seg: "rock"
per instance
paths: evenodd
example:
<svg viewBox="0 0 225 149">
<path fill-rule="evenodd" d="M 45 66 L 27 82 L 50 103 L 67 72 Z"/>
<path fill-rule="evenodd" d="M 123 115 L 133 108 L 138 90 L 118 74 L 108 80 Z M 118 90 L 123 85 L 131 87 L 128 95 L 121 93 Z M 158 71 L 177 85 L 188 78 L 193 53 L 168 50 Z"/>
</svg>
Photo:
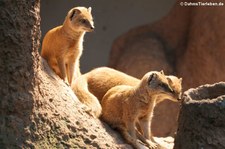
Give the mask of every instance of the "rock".
<svg viewBox="0 0 225 149">
<path fill-rule="evenodd" d="M 177 65 L 177 73 L 184 78 L 184 83 L 187 88 L 196 87 L 202 84 L 219 82 L 220 81 L 225 80 L 225 61 L 224 63 L 225 57 L 225 27 L 224 29 L 225 21 L 224 17 L 225 15 L 225 11 L 224 7 L 210 7 L 210 9 L 203 7 L 193 7 L 192 9 L 193 11 L 191 17 L 188 37 L 187 41 L 187 45 L 184 54 L 178 58 Z M 217 0 L 212 2 L 222 2 Z M 209 2 L 206 0 L 202 1 L 205 2 Z"/>
<path fill-rule="evenodd" d="M 194 89 L 190 89 L 184 93 L 183 101 L 179 118 L 179 122 L 177 135 L 175 141 L 175 149 L 198 148 L 225 148 L 225 113 L 225 82 L 215 83 L 217 84 L 208 85 L 204 85 Z"/>
<path fill-rule="evenodd" d="M 154 140 L 161 146 L 157 148 L 158 149 L 158 148 L 161 149 L 173 149 L 174 143 L 174 138 L 170 137 L 160 138 L 154 137 Z"/>
<path fill-rule="evenodd" d="M 110 59 L 111 61 L 109 65 L 110 67 L 114 67 L 118 70 L 125 72 L 130 75 L 134 76 L 138 78 L 142 78 L 144 74 L 145 74 L 150 70 L 158 70 L 156 71 L 164 70 L 165 73 L 170 73 L 174 72 L 172 67 L 168 62 L 167 58 L 164 52 L 165 45 L 163 45 L 163 42 L 153 36 L 149 35 L 138 36 L 138 40 L 130 41 L 126 44 L 130 45 L 128 47 L 124 49 L 123 53 L 119 53 L 122 54 L 117 56 L 115 63 L 114 60 L 116 59 Z"/>
</svg>

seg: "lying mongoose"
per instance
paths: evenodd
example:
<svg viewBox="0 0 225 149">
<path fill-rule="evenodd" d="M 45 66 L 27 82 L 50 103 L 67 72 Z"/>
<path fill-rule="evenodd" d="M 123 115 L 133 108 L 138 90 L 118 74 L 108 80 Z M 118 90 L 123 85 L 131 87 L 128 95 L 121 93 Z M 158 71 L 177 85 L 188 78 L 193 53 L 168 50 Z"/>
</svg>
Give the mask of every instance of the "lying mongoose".
<svg viewBox="0 0 225 149">
<path fill-rule="evenodd" d="M 140 81 L 140 80 L 134 77 L 128 75 L 124 73 L 111 68 L 105 67 L 101 67 L 93 70 L 79 77 L 74 81 L 73 80 L 72 88 L 78 98 L 81 102 L 85 104 L 91 109 L 92 109 L 92 113 L 97 117 L 99 117 L 102 109 L 100 103 L 103 97 L 108 90 L 118 85 L 125 85 L 136 86 Z"/>
<path fill-rule="evenodd" d="M 172 76 L 166 77 L 163 72 L 152 71 L 144 75 L 144 76 L 138 84 L 134 86 L 122 85 L 116 86 L 107 91 L 103 98 L 101 102 L 102 108 L 102 114 L 101 119 L 114 128 L 117 128 L 128 143 L 129 143 L 134 147 L 139 149 L 144 147 L 137 141 L 139 139 L 144 143 L 150 148 L 156 148 L 157 145 L 152 138 L 151 129 L 151 122 L 153 114 L 153 110 L 157 103 L 163 100 L 168 99 L 174 101 L 178 101 L 178 98 L 180 98 L 181 88 L 181 79 Z M 140 126 L 141 132 L 137 131 L 136 123 Z"/>
<path fill-rule="evenodd" d="M 79 60 L 81 56 L 83 49 L 83 39 L 86 32 L 90 32 L 94 30 L 94 26 L 93 19 L 91 13 L 91 7 L 87 8 L 83 7 L 73 7 L 68 13 L 63 24 L 63 25 L 54 28 L 47 32 L 43 40 L 42 47 L 41 56 L 46 59 L 49 65 L 54 71 L 58 76 L 71 85 L 73 79 L 81 75 L 79 65 Z"/>
<path fill-rule="evenodd" d="M 120 85 L 129 85 L 134 86 L 139 83 L 140 80 L 138 79 L 121 72 L 114 69 L 109 68 L 105 67 L 101 67 L 93 70 L 79 77 L 74 81 L 73 80 L 72 88 L 78 98 L 81 102 L 85 104 L 91 109 L 93 114 L 97 117 L 99 117 L 101 113 L 102 108 L 101 107 L 100 102 L 102 98 L 109 89 L 115 86 Z"/>
</svg>

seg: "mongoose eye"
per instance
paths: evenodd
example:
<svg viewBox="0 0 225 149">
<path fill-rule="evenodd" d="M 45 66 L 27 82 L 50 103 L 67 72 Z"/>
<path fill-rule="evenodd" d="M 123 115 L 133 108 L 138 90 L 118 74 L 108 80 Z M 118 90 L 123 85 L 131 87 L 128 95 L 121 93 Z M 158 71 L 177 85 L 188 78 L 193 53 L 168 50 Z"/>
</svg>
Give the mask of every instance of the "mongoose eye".
<svg viewBox="0 0 225 149">
<path fill-rule="evenodd" d="M 160 85 L 165 91 L 169 92 L 174 93 L 174 92 L 167 84 L 163 83 L 160 84 Z"/>
<path fill-rule="evenodd" d="M 87 22 L 87 20 L 86 19 L 82 19 L 79 21 L 83 24 L 86 24 Z"/>
</svg>

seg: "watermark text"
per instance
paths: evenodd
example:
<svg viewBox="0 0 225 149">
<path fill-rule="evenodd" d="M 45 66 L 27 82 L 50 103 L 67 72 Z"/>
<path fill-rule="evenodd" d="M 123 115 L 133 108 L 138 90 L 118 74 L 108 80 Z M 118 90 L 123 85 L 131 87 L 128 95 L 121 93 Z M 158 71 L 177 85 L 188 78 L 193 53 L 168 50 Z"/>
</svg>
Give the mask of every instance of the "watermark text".
<svg viewBox="0 0 225 149">
<path fill-rule="evenodd" d="M 224 6 L 224 3 L 222 2 L 180 2 L 180 6 Z"/>
</svg>

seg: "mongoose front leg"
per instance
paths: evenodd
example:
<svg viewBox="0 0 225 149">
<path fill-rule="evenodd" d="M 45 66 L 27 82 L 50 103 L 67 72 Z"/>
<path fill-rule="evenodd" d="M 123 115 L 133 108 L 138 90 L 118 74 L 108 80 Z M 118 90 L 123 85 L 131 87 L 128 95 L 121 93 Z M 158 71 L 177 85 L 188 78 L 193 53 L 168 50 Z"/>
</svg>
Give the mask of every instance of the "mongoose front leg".
<svg viewBox="0 0 225 149">
<path fill-rule="evenodd" d="M 68 82 L 66 73 L 66 69 L 65 60 L 64 62 L 63 58 L 58 58 L 57 60 L 60 72 L 61 76 L 60 77 L 66 82 Z"/>
<path fill-rule="evenodd" d="M 154 141 L 151 133 L 151 121 L 152 117 L 151 119 L 152 115 L 150 114 L 146 116 L 140 119 L 139 118 L 139 123 L 141 128 L 143 132 L 144 137 L 143 135 L 142 137 L 141 134 L 138 134 L 138 138 L 145 143 L 147 143 L 150 148 L 153 149 L 157 147 L 157 144 L 152 141 Z"/>
<path fill-rule="evenodd" d="M 150 139 L 150 134 L 151 136 L 150 132 L 151 134 L 150 129 L 150 122 L 149 118 L 143 117 L 145 118 L 140 119 L 139 122 L 141 129 L 143 132 L 143 134 L 146 139 Z"/>
<path fill-rule="evenodd" d="M 69 84 L 71 85 L 73 80 L 74 74 L 74 72 L 76 72 L 75 68 L 76 70 L 75 66 L 75 62 L 71 61 L 70 61 L 67 67 L 68 72 L 67 70 L 68 73 L 67 74 Z"/>
</svg>

